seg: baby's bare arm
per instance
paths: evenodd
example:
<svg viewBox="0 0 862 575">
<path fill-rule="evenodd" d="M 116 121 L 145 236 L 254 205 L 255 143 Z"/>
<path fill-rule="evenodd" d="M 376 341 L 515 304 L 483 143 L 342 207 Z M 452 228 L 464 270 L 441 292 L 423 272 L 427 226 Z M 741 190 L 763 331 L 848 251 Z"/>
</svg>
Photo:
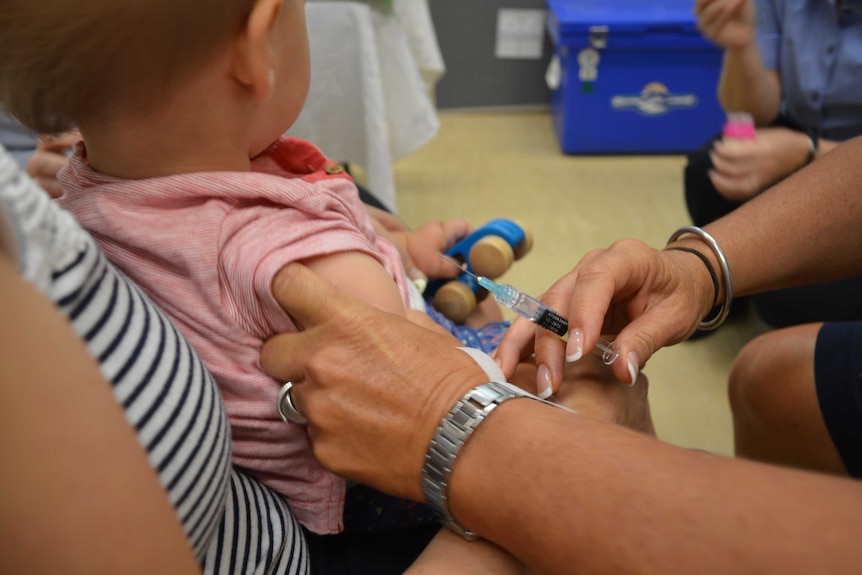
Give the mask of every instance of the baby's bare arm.
<svg viewBox="0 0 862 575">
<path fill-rule="evenodd" d="M 371 256 L 358 252 L 341 252 L 308 260 L 304 263 L 317 274 L 342 291 L 358 299 L 385 311 L 406 317 L 416 324 L 439 333 L 448 334 L 446 330 L 431 319 L 423 310 L 405 310 L 397 285 L 383 266 Z M 452 337 L 453 344 L 460 345 L 457 339 Z"/>
<path fill-rule="evenodd" d="M 313 258 L 302 262 L 317 274 L 341 291 L 382 310 L 404 316 L 405 311 L 401 295 L 393 279 L 381 263 L 370 255 L 356 251 L 341 252 Z"/>
</svg>

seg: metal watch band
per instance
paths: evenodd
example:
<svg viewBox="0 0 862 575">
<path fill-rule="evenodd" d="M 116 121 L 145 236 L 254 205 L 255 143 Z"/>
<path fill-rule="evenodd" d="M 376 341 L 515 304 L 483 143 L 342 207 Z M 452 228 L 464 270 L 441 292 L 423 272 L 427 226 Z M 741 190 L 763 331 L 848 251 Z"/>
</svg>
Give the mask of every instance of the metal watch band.
<svg viewBox="0 0 862 575">
<path fill-rule="evenodd" d="M 447 494 L 449 475 L 459 452 L 469 437 L 482 421 L 500 404 L 510 399 L 524 397 L 557 407 L 557 405 L 543 400 L 509 383 L 489 382 L 478 386 L 467 392 L 464 396 L 443 419 L 437 429 L 426 454 L 423 472 L 423 490 L 427 503 L 434 507 L 440 515 L 446 527 L 468 540 L 476 539 L 477 535 L 461 526 L 452 516 L 448 509 Z"/>
</svg>

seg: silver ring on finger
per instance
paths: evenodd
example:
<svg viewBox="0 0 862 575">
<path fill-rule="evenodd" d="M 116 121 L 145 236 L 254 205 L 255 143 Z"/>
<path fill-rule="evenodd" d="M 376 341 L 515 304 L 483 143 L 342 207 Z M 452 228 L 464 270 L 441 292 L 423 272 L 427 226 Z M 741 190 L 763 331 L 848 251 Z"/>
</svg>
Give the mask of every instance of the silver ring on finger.
<svg viewBox="0 0 862 575">
<path fill-rule="evenodd" d="M 307 425 L 309 421 L 297 408 L 293 400 L 291 393 L 294 384 L 291 382 L 286 382 L 283 386 L 278 396 L 277 403 L 278 413 L 285 422 L 301 425 Z"/>
</svg>

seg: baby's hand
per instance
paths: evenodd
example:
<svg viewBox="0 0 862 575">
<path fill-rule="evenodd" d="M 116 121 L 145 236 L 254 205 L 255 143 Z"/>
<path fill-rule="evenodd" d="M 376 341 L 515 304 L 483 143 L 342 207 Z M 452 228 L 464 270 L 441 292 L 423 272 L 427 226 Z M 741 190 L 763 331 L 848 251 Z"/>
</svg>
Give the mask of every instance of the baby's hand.
<svg viewBox="0 0 862 575">
<path fill-rule="evenodd" d="M 414 265 L 430 278 L 455 278 L 459 273 L 458 269 L 439 256 L 449 248 L 472 232 L 472 228 L 465 220 L 453 219 L 446 221 L 433 221 L 425 223 L 415 231 L 409 234 L 407 241 L 407 247 L 409 255 Z"/>
<path fill-rule="evenodd" d="M 371 217 L 376 233 L 391 242 L 398 250 L 408 277 L 413 281 L 443 278 L 455 278 L 458 273 L 457 268 L 445 262 L 439 255 L 472 232 L 472 228 L 466 221 L 455 219 L 446 221 L 438 220 L 425 223 L 414 232 L 410 232 L 408 227 L 396 216 L 382 210 L 366 205 L 366 209 Z"/>
</svg>

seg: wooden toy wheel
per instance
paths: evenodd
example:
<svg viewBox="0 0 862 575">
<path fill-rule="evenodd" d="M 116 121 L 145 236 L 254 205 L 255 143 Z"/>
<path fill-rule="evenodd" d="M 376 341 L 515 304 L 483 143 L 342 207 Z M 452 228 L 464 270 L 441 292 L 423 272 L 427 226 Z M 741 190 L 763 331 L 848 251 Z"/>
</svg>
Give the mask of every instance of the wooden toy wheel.
<svg viewBox="0 0 862 575">
<path fill-rule="evenodd" d="M 471 249 L 469 255 L 469 263 L 477 275 L 484 276 L 490 279 L 494 279 L 504 274 L 511 266 L 515 258 L 513 249 L 504 239 L 498 236 L 489 235 L 477 241 Z"/>
<path fill-rule="evenodd" d="M 472 290 L 465 284 L 459 281 L 450 281 L 441 287 L 436 293 L 433 300 L 435 308 L 445 315 L 448 318 L 456 323 L 463 323 L 476 306 L 477 302 L 476 297 Z"/>
<path fill-rule="evenodd" d="M 522 229 L 526 237 L 514 247 L 514 256 L 515 260 L 519 260 L 525 256 L 526 254 L 530 252 L 533 246 L 533 235 L 531 230 L 520 222 L 516 220 L 514 222 Z"/>
</svg>

